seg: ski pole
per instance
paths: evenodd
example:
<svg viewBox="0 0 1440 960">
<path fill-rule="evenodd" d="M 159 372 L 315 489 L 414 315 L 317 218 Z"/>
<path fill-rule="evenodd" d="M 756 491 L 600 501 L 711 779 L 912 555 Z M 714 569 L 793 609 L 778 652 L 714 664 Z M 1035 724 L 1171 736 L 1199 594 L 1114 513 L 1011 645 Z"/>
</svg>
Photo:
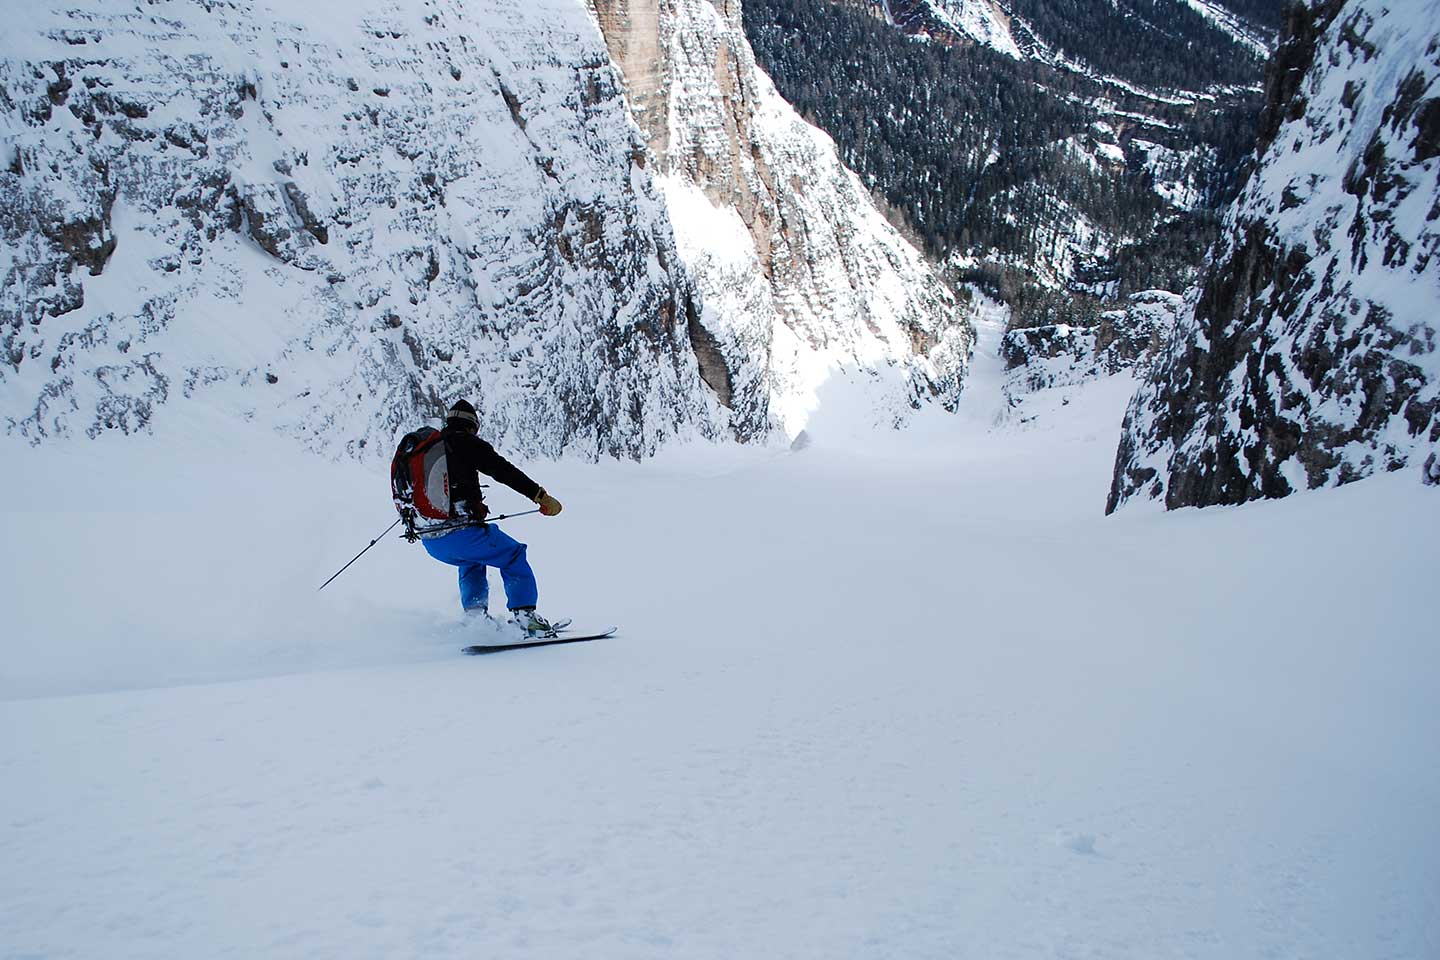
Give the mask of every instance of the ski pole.
<svg viewBox="0 0 1440 960">
<path fill-rule="evenodd" d="M 361 551 L 323 584 L 317 590 L 317 592 L 321 591 L 340 575 L 361 556 L 377 543 L 393 529 L 397 525 L 402 521 L 403 517 L 398 519 L 393 523 L 387 529 L 374 539 Z"/>
<path fill-rule="evenodd" d="M 541 512 L 539 508 L 535 509 L 516 513 L 484 518 L 486 523 L 496 521 L 509 519 Z"/>
</svg>

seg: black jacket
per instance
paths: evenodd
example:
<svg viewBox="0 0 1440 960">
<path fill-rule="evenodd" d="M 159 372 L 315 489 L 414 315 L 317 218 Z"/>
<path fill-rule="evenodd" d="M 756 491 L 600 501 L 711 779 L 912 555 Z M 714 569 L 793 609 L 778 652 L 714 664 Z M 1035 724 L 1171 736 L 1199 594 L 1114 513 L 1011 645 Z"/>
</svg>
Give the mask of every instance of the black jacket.
<svg viewBox="0 0 1440 960">
<path fill-rule="evenodd" d="M 483 501 L 478 474 L 482 473 L 510 487 L 533 502 L 541 489 L 536 482 L 495 451 L 490 444 L 466 430 L 447 425 L 442 431 L 447 461 L 451 502 L 455 505 L 452 512 L 462 517 L 468 512 L 462 503 L 469 502 L 469 515 L 476 514 L 475 506 Z"/>
</svg>

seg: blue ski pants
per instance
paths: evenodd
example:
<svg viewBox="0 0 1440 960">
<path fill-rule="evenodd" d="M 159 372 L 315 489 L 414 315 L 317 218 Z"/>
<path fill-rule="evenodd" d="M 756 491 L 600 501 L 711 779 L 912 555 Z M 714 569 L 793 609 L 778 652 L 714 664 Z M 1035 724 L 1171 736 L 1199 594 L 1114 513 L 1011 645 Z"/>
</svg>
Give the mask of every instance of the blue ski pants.
<svg viewBox="0 0 1440 960">
<path fill-rule="evenodd" d="M 538 592 L 535 578 L 526 556 L 526 545 L 517 541 L 493 525 L 460 528 L 442 537 L 420 540 L 432 558 L 459 568 L 459 586 L 461 603 L 465 610 L 488 609 L 489 589 L 487 565 L 499 569 L 505 590 L 508 609 L 536 606 Z"/>
</svg>

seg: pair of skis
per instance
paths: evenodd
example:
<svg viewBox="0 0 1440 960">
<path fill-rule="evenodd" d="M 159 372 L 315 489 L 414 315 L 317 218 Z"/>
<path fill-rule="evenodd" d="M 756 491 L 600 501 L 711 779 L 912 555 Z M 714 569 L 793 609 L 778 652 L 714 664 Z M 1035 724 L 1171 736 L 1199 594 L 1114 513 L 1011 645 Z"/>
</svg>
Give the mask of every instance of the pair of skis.
<svg viewBox="0 0 1440 960">
<path fill-rule="evenodd" d="M 576 643 L 608 638 L 612 636 L 618 631 L 618 627 L 612 627 L 604 631 L 574 635 L 570 635 L 569 621 L 565 621 L 552 632 L 533 639 L 510 643 L 473 645 L 462 648 L 462 652 L 468 655 L 481 655 L 526 648 L 561 644 Z"/>
</svg>

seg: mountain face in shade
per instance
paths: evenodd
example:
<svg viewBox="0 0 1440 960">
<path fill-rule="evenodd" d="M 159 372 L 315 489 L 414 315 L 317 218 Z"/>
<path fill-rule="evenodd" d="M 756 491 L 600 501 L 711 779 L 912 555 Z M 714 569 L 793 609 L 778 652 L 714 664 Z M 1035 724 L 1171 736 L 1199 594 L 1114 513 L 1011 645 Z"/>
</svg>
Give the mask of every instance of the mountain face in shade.
<svg viewBox="0 0 1440 960">
<path fill-rule="evenodd" d="M 1223 238 L 1183 311 L 1167 351 L 1128 408 L 1107 509 L 1136 497 L 1162 499 L 1168 507 L 1235 503 L 1353 481 L 1383 471 L 1417 468 L 1427 483 L 1440 479 L 1440 357 L 1437 353 L 1440 295 L 1440 33 L 1423 3 L 1328 2 L 1292 11 L 1285 38 L 1269 73 L 1258 164 L 1226 219 Z"/>
<path fill-rule="evenodd" d="M 567 2 L 507 6 L 445 2 L 423 5 L 172 4 L 154 12 L 97 4 L 28 11 L 8 33 L 0 73 L 9 155 L 0 182 L 7 261 L 0 269 L 0 387 L 8 430 L 33 438 L 140 429 L 184 400 L 203 397 L 229 413 L 269 422 L 321 449 L 384 448 L 405 425 L 439 412 L 458 394 L 474 400 L 487 434 L 524 453 L 641 456 L 679 432 L 721 433 L 727 417 L 701 381 L 685 325 L 697 306 L 598 30 L 584 8 Z"/>
</svg>

